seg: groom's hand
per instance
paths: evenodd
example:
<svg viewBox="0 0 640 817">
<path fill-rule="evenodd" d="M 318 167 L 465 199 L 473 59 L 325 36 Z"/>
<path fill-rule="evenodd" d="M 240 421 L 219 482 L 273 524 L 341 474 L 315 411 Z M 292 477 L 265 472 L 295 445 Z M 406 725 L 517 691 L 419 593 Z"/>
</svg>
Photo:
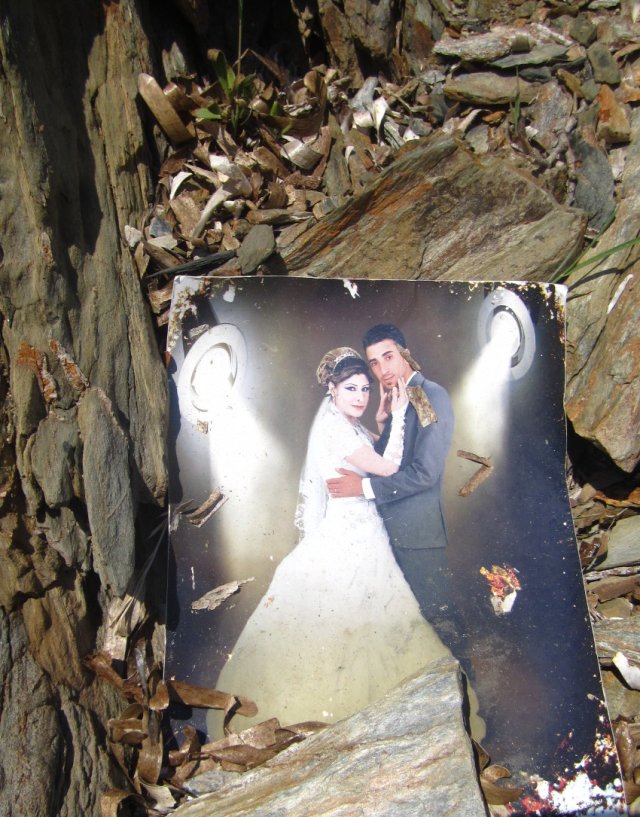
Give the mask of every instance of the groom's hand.
<svg viewBox="0 0 640 817">
<path fill-rule="evenodd" d="M 355 497 L 363 495 L 362 484 L 362 477 L 349 470 L 340 468 L 336 471 L 344 476 L 327 480 L 327 486 L 329 494 L 332 498 L 336 498 Z"/>
<path fill-rule="evenodd" d="M 381 381 L 379 384 L 380 400 L 379 406 L 375 418 L 379 432 L 382 433 L 383 428 L 391 410 L 391 403 L 392 395 L 390 391 L 386 391 Z"/>
</svg>

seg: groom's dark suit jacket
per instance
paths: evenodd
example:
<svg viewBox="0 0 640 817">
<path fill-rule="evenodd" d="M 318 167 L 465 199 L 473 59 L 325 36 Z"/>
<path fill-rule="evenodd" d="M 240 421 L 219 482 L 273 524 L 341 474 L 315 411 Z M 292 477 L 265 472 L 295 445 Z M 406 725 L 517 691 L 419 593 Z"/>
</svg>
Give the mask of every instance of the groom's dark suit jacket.
<svg viewBox="0 0 640 817">
<path fill-rule="evenodd" d="M 387 477 L 371 477 L 371 484 L 376 500 L 376 504 L 386 526 L 392 545 L 399 548 L 441 548 L 447 545 L 447 536 L 441 500 L 441 485 L 445 462 L 452 439 L 454 420 L 450 399 L 444 388 L 416 373 L 411 380 L 410 385 L 422 387 L 437 414 L 437 421 L 425 427 L 421 426 L 414 408 L 410 404 L 406 410 L 403 455 L 400 469 L 395 475 Z M 378 453 L 383 453 L 388 439 L 390 424 L 389 419 L 376 446 Z"/>
</svg>

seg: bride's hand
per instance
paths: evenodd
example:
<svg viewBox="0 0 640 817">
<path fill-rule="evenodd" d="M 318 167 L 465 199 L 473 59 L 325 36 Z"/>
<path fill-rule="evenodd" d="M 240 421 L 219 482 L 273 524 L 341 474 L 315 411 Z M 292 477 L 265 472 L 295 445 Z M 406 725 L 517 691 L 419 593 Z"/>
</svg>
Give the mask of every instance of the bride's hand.
<svg viewBox="0 0 640 817">
<path fill-rule="evenodd" d="M 406 381 L 402 378 L 398 378 L 396 386 L 395 385 L 390 393 L 391 397 L 390 402 L 390 409 L 393 413 L 396 410 L 406 408 L 409 401 L 406 386 Z"/>
<path fill-rule="evenodd" d="M 380 403 L 375 418 L 379 431 L 381 432 L 388 417 L 391 410 L 391 392 L 387 392 L 380 382 Z"/>
</svg>

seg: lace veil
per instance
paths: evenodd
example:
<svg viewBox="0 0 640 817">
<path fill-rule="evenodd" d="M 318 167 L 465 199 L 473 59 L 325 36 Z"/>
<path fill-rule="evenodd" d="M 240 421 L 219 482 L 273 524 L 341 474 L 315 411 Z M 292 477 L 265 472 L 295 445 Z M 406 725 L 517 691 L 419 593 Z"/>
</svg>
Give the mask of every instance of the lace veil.
<svg viewBox="0 0 640 817">
<path fill-rule="evenodd" d="M 321 402 L 311 426 L 308 441 L 306 461 L 303 466 L 300 480 L 298 501 L 294 518 L 295 526 L 300 531 L 300 539 L 317 529 L 326 512 L 327 494 L 325 483 L 319 464 L 314 452 L 322 441 L 320 437 L 324 419 L 331 407 L 331 397 L 327 394 Z"/>
<path fill-rule="evenodd" d="M 303 467 L 300 481 L 298 502 L 293 522 L 300 532 L 300 539 L 316 530 L 325 515 L 327 502 L 327 492 L 324 479 L 316 453 L 323 446 L 324 419 L 332 406 L 332 401 L 328 393 L 322 401 L 311 426 L 308 441 L 306 461 Z M 316 376 L 319 383 L 326 386 L 334 375 L 338 366 L 344 361 L 350 358 L 362 359 L 359 353 L 351 347 L 339 347 L 328 352 L 322 358 L 316 372 Z"/>
</svg>

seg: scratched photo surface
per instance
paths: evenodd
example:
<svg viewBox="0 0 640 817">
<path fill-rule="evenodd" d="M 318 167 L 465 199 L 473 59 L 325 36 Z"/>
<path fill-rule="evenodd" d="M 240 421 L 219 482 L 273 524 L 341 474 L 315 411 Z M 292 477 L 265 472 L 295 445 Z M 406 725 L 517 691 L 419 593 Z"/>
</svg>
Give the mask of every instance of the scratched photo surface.
<svg viewBox="0 0 640 817">
<path fill-rule="evenodd" d="M 327 389 L 316 380 L 316 369 L 325 351 L 348 346 L 363 354 L 362 337 L 375 323 L 397 324 L 424 376 L 447 390 L 455 426 L 442 477 L 441 497 L 447 531 L 448 596 L 438 623 L 438 636 L 460 663 L 476 699 L 480 741 L 494 763 L 506 766 L 525 791 L 510 813 L 582 813 L 580 809 L 603 807 L 615 813 L 621 806 L 617 767 L 585 598 L 565 482 L 566 429 L 563 408 L 564 368 L 564 289 L 550 285 L 272 278 L 176 280 L 169 329 L 169 379 L 171 392 L 169 586 L 167 604 L 166 676 L 214 688 L 258 605 L 267 605 L 276 569 L 296 548 L 301 535 L 294 522 L 310 430 Z M 263 638 L 281 642 L 284 631 L 293 651 L 305 639 L 304 618 L 296 618 L 301 590 L 291 587 L 291 620 Z M 220 723 L 196 710 L 172 713 L 177 727 L 185 718 L 210 740 L 221 736 Z M 362 424 L 374 431 L 380 389 L 374 380 Z M 332 602 L 338 612 L 331 640 L 340 641 L 341 604 L 348 610 L 349 594 L 340 588 Z M 206 594 L 235 581 L 234 593 L 219 603 Z M 305 701 L 303 684 L 285 693 Z M 277 715 L 266 704 L 257 721 Z M 312 560 L 300 582 L 314 580 Z M 245 728 L 238 715 L 232 728 Z M 313 686 L 313 658 L 307 672 Z M 249 694 L 236 687 L 225 692 Z"/>
</svg>

